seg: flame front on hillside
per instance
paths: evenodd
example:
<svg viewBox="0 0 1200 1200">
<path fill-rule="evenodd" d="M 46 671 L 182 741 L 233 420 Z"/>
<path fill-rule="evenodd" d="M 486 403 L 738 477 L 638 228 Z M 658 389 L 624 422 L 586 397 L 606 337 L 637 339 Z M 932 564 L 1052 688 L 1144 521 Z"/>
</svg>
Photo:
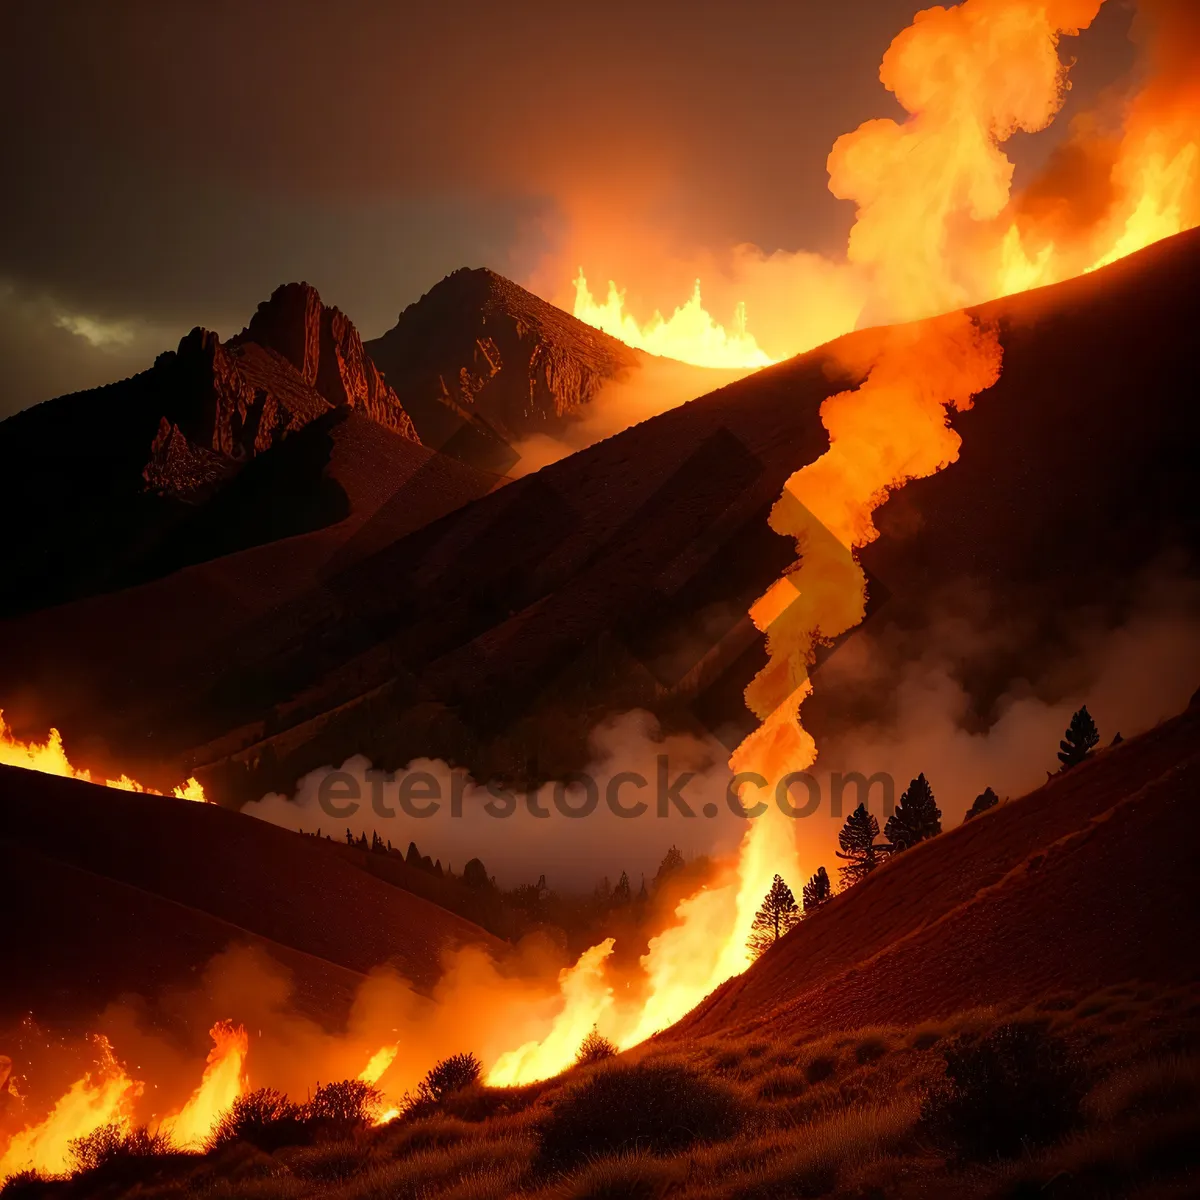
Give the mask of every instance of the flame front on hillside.
<svg viewBox="0 0 1200 1200">
<path fill-rule="evenodd" d="M 761 313 L 772 306 L 759 297 L 787 294 L 796 309 L 789 324 L 771 312 L 776 342 L 757 337 L 743 302 L 729 330 L 716 323 L 699 302 L 699 289 L 667 322 L 657 312 L 643 325 L 624 306 L 625 289 L 611 281 L 605 303 L 594 301 L 579 271 L 574 315 L 635 346 L 698 365 L 758 366 L 803 352 L 856 327 L 926 317 L 1067 279 L 1102 267 L 1200 223 L 1200 85 L 1176 26 L 1197 20 L 1184 4 L 1141 0 L 1142 40 L 1148 45 L 1148 80 L 1127 104 L 1118 131 L 1108 131 L 1099 118 L 1078 120 L 1046 172 L 1021 194 L 1012 195 L 1013 165 L 999 147 L 1014 133 L 1040 131 L 1052 122 L 1065 100 L 1067 67 L 1059 60 L 1058 41 L 1091 25 L 1105 0 L 969 0 L 953 7 L 930 7 L 893 41 L 883 60 L 879 78 L 910 115 L 906 121 L 871 120 L 837 140 L 829 157 L 830 190 L 857 205 L 857 217 L 844 261 L 810 255 L 757 257 L 752 275 L 744 271 L 748 247 L 732 250 L 730 284 Z M 1097 162 L 1105 194 L 1080 200 L 1071 173 L 1055 166 L 1071 156 Z M 653 291 L 653 257 L 646 254 L 645 276 L 636 281 L 642 291 Z M 786 286 L 782 276 L 795 269 L 805 286 Z M 858 295 L 860 304 L 845 304 L 845 295 Z"/>
<path fill-rule="evenodd" d="M 837 141 L 829 160 L 832 189 L 858 206 L 845 266 L 869 289 L 871 319 L 915 322 L 871 337 L 860 361 L 841 363 L 861 384 L 828 398 L 820 409 L 829 449 L 791 475 L 769 518 L 774 531 L 795 540 L 799 561 L 752 606 L 751 618 L 766 636 L 769 661 L 747 690 L 747 702 L 762 724 L 731 757 L 747 808 L 789 773 L 811 767 L 818 749 L 800 721 L 815 651 L 856 626 L 864 617 L 868 589 L 855 552 L 878 537 L 873 516 L 892 490 L 953 464 L 961 446 L 947 413 L 966 409 L 998 379 L 1003 358 L 998 334 L 954 310 L 964 304 L 1068 277 L 1113 261 L 1200 220 L 1200 143 L 1196 84 L 1182 92 L 1151 81 L 1128 110 L 1111 168 L 1112 197 L 1103 219 L 1081 230 L 1063 224 L 1053 205 L 1013 204 L 1012 167 L 1000 146 L 1013 132 L 1044 129 L 1062 105 L 1067 73 L 1058 56 L 1059 40 L 1091 23 L 1103 0 L 968 0 L 955 8 L 931 8 L 895 39 L 884 60 L 880 77 L 911 115 L 905 122 L 871 121 Z M 747 939 L 755 912 L 776 873 L 795 884 L 816 865 L 800 862 L 791 823 L 773 807 L 750 824 L 733 869 L 724 879 L 682 901 L 640 961 L 640 986 L 618 994 L 609 973 L 614 941 L 599 941 L 557 976 L 558 1011 L 530 1036 L 538 1017 L 504 1026 L 509 1046 L 489 1058 L 487 1082 L 506 1087 L 556 1075 L 571 1064 L 585 1035 L 594 1028 L 625 1048 L 674 1023 L 748 963 Z M 581 271 L 576 283 L 576 314 L 643 349 L 693 361 L 755 367 L 769 360 L 740 315 L 731 332 L 714 323 L 696 294 L 669 319 L 638 326 L 614 285 L 603 305 L 593 299 Z M 108 1053 L 100 1070 L 77 1080 L 44 1120 L 16 1135 L 0 1161 L 0 1176 L 26 1166 L 62 1171 L 70 1139 L 127 1118 L 138 1087 Z M 246 1031 L 221 1022 L 200 1087 L 161 1127 L 184 1146 L 201 1146 L 219 1113 L 246 1089 Z M 0 761 L 82 779 L 53 731 L 45 745 L 18 743 L 0 722 Z M 395 1063 L 400 1044 L 389 1042 L 371 1056 L 357 1078 L 374 1083 Z M 108 786 L 142 788 L 125 776 Z"/>
<path fill-rule="evenodd" d="M 68 759 L 58 729 L 52 728 L 44 743 L 18 741 L 7 726 L 0 709 L 0 764 L 93 783 L 99 783 L 88 770 L 75 768 Z M 171 794 L 177 798 L 204 803 L 207 799 L 203 786 L 192 776 L 185 783 L 175 787 Z M 118 779 L 103 779 L 104 786 L 117 790 L 158 795 L 162 794 L 141 784 L 123 773 Z"/>
</svg>

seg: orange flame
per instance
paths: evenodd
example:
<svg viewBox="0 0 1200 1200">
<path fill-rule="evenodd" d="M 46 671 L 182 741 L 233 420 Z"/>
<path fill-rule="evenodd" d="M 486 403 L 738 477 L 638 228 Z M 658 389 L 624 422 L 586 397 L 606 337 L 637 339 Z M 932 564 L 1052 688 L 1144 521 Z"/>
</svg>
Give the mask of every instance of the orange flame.
<svg viewBox="0 0 1200 1200">
<path fill-rule="evenodd" d="M 0 709 L 0 764 L 17 767 L 42 773 L 77 779 L 86 782 L 96 782 L 89 771 L 75 768 L 68 760 L 59 730 L 52 728 L 45 743 L 19 742 L 7 726 Z M 174 797 L 199 802 L 206 802 L 206 796 L 202 785 L 192 776 L 184 783 L 171 790 Z M 105 786 L 119 790 L 157 795 L 162 794 L 123 774 L 117 779 L 104 779 Z"/>
<path fill-rule="evenodd" d="M 164 1119 L 159 1127 L 180 1149 L 201 1149 L 221 1116 L 247 1088 L 244 1065 L 248 1049 L 248 1039 L 245 1029 L 228 1021 L 220 1021 L 209 1032 L 215 1044 L 208 1056 L 201 1083 L 180 1111 Z"/>
<path fill-rule="evenodd" d="M 574 315 L 581 320 L 643 351 L 700 366 L 719 368 L 761 368 L 772 362 L 748 331 L 745 303 L 738 303 L 730 329 L 716 322 L 703 305 L 698 278 L 690 299 L 665 320 L 657 310 L 643 326 L 624 308 L 625 294 L 610 280 L 606 300 L 602 305 L 593 298 L 581 267 L 575 282 Z"/>
<path fill-rule="evenodd" d="M 990 231 L 1008 204 L 1013 167 L 999 147 L 1015 130 L 1037 130 L 1049 123 L 1061 105 L 1066 75 L 1057 53 L 1059 38 L 1090 23 L 1102 0 L 969 0 L 960 6 L 927 10 L 892 43 L 880 75 L 911 115 L 905 122 L 871 121 L 837 141 L 829 160 L 831 189 L 859 207 L 847 254 L 853 268 L 872 280 L 877 317 L 910 321 L 955 308 L 971 299 L 979 285 L 954 250 L 964 221 Z M 828 398 L 820 412 L 830 440 L 828 452 L 791 476 L 771 515 L 772 529 L 796 540 L 800 562 L 755 602 L 750 616 L 767 637 L 769 661 L 747 690 L 747 703 L 763 723 L 732 755 L 731 770 L 755 775 L 771 788 L 790 772 L 806 770 L 816 759 L 816 744 L 800 723 L 800 707 L 812 688 L 809 672 L 815 648 L 855 627 L 865 614 L 866 580 L 854 552 L 878 537 L 872 515 L 893 488 L 940 470 L 958 458 L 959 437 L 947 424 L 947 410 L 962 411 L 1000 376 L 1001 350 L 995 333 L 978 328 L 964 312 L 888 331 L 877 339 L 871 360 L 855 364 L 867 377 L 861 387 Z M 568 1067 L 581 1010 L 625 1048 L 676 1022 L 716 987 L 748 965 L 747 940 L 755 912 L 776 873 L 796 884 L 802 877 L 793 826 L 772 806 L 746 831 L 733 881 L 682 901 L 673 926 L 653 940 L 641 964 L 647 983 L 647 1000 L 633 1013 L 609 1004 L 608 983 L 597 973 L 585 997 L 567 992 L 594 973 L 563 973 L 561 1013 L 544 1041 L 503 1056 L 489 1074 L 489 1083 L 523 1083 Z M 995 261 L 1006 252 L 1010 281 L 1027 287 L 1051 271 L 1052 251 L 1028 260 L 1018 232 L 1001 234 Z"/>
<path fill-rule="evenodd" d="M 400 1047 L 398 1043 L 383 1046 L 373 1054 L 367 1065 L 357 1076 L 358 1081 L 374 1085 L 386 1073 L 397 1057 Z"/>
<path fill-rule="evenodd" d="M 1074 206 L 1066 195 L 1052 206 L 1052 220 L 1012 198 L 1013 165 L 1001 147 L 1014 133 L 1042 131 L 1056 118 L 1066 96 L 1068 68 L 1058 56 L 1061 37 L 1075 35 L 1094 20 L 1104 0 L 967 0 L 959 5 L 929 7 L 894 39 L 883 60 L 879 78 L 909 114 L 905 120 L 871 120 L 837 140 L 828 159 L 830 191 L 857 206 L 845 261 L 824 260 L 826 292 L 834 277 L 861 280 L 868 298 L 863 305 L 827 305 L 829 338 L 850 332 L 860 320 L 874 325 L 925 317 L 1063 280 L 1099 268 L 1200 223 L 1200 83 L 1178 44 L 1166 4 L 1148 4 L 1151 79 L 1128 106 L 1109 172 L 1110 197 L 1086 227 L 1070 228 Z M 707 347 L 715 325 L 693 297 L 703 320 L 653 318 L 643 327 L 623 309 L 624 292 L 611 282 L 605 305 L 593 301 L 581 273 L 576 282 L 576 315 L 635 346 L 701 365 L 765 366 L 767 352 L 740 354 L 724 360 L 711 358 Z M 796 311 L 787 343 L 770 347 L 778 358 L 807 350 L 805 313 Z M 744 323 L 730 334 L 731 345 L 741 347 Z"/>
<path fill-rule="evenodd" d="M 95 1041 L 100 1050 L 99 1071 L 86 1074 L 72 1085 L 40 1123 L 28 1127 L 13 1136 L 0 1159 L 0 1184 L 11 1175 L 28 1170 L 50 1175 L 64 1173 L 70 1167 L 70 1145 L 73 1140 L 84 1137 L 107 1125 L 127 1123 L 132 1110 L 132 1104 L 141 1091 L 141 1083 L 135 1083 L 115 1061 L 111 1047 L 105 1038 L 97 1037 Z"/>
</svg>

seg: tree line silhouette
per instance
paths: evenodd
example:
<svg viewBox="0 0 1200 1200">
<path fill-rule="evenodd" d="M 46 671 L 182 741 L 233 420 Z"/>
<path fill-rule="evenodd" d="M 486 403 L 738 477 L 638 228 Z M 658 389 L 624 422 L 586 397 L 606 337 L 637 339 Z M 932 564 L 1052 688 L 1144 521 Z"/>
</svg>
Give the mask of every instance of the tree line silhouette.
<svg viewBox="0 0 1200 1200">
<path fill-rule="evenodd" d="M 840 830 L 837 857 L 843 861 L 839 874 L 843 891 L 862 881 L 886 860 L 942 833 L 941 813 L 929 782 L 922 772 L 910 783 L 883 829 L 884 841 L 880 841 L 879 821 L 861 801 Z M 802 887 L 802 908 L 787 883 L 777 874 L 754 920 L 746 946 L 757 959 L 801 920 L 814 914 L 832 898 L 832 887 L 824 865 Z M 1099 744 L 1100 734 L 1085 705 L 1073 715 L 1059 747 L 1060 772 L 1081 764 Z M 1001 803 L 995 791 L 989 786 L 977 796 L 964 817 L 964 824 Z M 1113 745 L 1123 740 L 1118 732 Z"/>
</svg>

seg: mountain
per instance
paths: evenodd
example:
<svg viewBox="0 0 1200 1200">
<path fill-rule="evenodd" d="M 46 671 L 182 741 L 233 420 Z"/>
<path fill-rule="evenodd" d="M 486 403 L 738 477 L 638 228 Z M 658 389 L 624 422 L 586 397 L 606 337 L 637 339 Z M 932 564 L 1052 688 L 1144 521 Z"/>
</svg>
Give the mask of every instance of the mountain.
<svg viewBox="0 0 1200 1200">
<path fill-rule="evenodd" d="M 744 974 L 726 983 L 669 1033 L 670 1038 L 738 1034 L 769 1028 L 775 1037 L 888 1024 L 912 1025 L 983 1005 L 1024 1006 L 1058 993 L 1085 994 L 1118 983 L 1185 984 L 1200 979 L 1200 962 L 1193 953 L 1181 953 L 1177 934 L 1200 918 L 1200 900 L 1195 892 L 1194 795 L 1200 779 L 1200 705 L 1049 780 L 1045 786 L 904 852 L 804 921 Z"/>
<path fill-rule="evenodd" d="M 215 771 L 234 795 L 287 787 L 307 769 L 360 752 L 389 767 L 426 754 L 467 764 L 482 777 L 557 776 L 586 764 L 588 732 L 604 714 L 647 707 L 673 728 L 706 728 L 732 743 L 751 727 L 741 693 L 763 661 L 762 639 L 745 616 L 750 603 L 793 562 L 794 547 L 769 529 L 766 516 L 789 475 L 827 448 L 818 410 L 825 397 L 858 381 L 843 363 L 863 359 L 882 334 L 866 330 L 683 405 L 513 483 L 351 565 L 212 665 L 220 688 L 172 696 L 162 704 L 163 753 Z M 985 591 L 994 612 L 1021 611 L 1027 625 L 1000 664 L 981 664 L 980 705 L 1013 677 L 1036 678 L 1051 650 L 1069 640 L 1073 615 L 1103 595 L 1114 609 L 1127 602 L 1139 570 L 1170 551 L 1193 573 L 1200 544 L 1200 508 L 1189 458 L 1199 419 L 1188 399 L 1200 381 L 1189 333 L 1200 314 L 1200 234 L 1193 231 L 1086 277 L 984 306 L 976 315 L 997 327 L 1006 357 L 1000 381 L 953 421 L 964 441 L 960 460 L 942 473 L 907 485 L 879 513 L 882 537 L 861 555 L 870 579 L 872 628 L 923 628 L 935 600 L 968 585 Z M 826 687 L 815 695 L 810 712 L 821 734 L 847 699 Z M 278 768 L 269 783 L 248 769 L 269 745 Z M 254 680 L 254 705 L 229 701 L 249 678 Z M 878 708 L 889 698 L 886 681 L 867 702 Z"/>
<path fill-rule="evenodd" d="M 789 475 L 828 446 L 819 411 L 824 398 L 860 380 L 844 363 L 864 360 L 883 334 L 868 329 L 663 413 L 415 528 L 366 526 L 319 574 L 189 657 L 190 630 L 164 628 L 156 649 L 179 668 L 155 671 L 141 651 L 142 623 L 157 607 L 143 588 L 113 598 L 103 614 L 63 609 L 0 632 L 0 647 L 12 665 L 0 701 L 31 700 L 71 738 L 95 737 L 97 754 L 156 763 L 172 780 L 193 769 L 227 803 L 291 788 L 310 769 L 360 753 L 389 768 L 426 755 L 466 765 L 480 778 L 558 778 L 587 764 L 589 733 L 604 716 L 641 706 L 670 728 L 710 730 L 731 744 L 751 726 L 741 693 L 763 661 L 762 638 L 745 617 L 750 603 L 794 561 L 794 547 L 769 529 L 767 515 Z M 1001 381 L 952 421 L 964 440 L 960 460 L 940 474 L 908 484 L 878 514 L 882 537 L 861 555 L 871 580 L 871 629 L 911 631 L 918 655 L 936 600 L 961 588 L 982 589 L 993 613 L 1023 614 L 999 661 L 971 663 L 980 711 L 1013 678 L 1037 678 L 1052 651 L 1070 642 L 1075 615 L 1102 596 L 1113 611 L 1129 603 L 1138 571 L 1167 553 L 1194 574 L 1200 527 L 1190 448 L 1196 442 L 1198 365 L 1189 345 L 1200 310 L 1200 231 L 1168 240 L 1087 277 L 983 306 L 976 315 L 997 327 L 1006 357 Z M 884 677 L 865 699 L 821 684 L 805 713 L 821 738 L 853 707 L 857 721 L 875 717 L 895 690 Z M 189 586 L 216 589 L 203 565 Z M 43 646 L 65 638 L 61 659 Z"/>
<path fill-rule="evenodd" d="M 534 434 L 554 435 L 610 381 L 621 378 L 646 361 L 646 355 L 571 316 L 488 269 L 461 269 L 446 277 L 419 300 L 405 309 L 392 329 L 365 347 L 404 402 L 424 443 L 452 456 L 503 474 L 517 459 L 512 445 Z"/>
<path fill-rule="evenodd" d="M 246 330 L 223 344 L 214 332 L 197 327 L 146 371 L 130 379 L 43 403 L 0 423 L 1 496 L 6 511 L 23 513 L 24 535 L 11 549 L 0 591 L 0 611 L 24 611 L 136 582 L 176 565 L 257 540 L 271 540 L 342 520 L 349 510 L 338 487 L 309 480 L 311 493 L 298 506 L 277 501 L 278 473 L 254 466 L 313 425 L 321 429 L 291 456 L 319 478 L 323 436 L 349 415 L 361 415 L 390 432 L 400 455 L 419 440 L 403 406 L 368 355 L 355 328 L 339 310 L 323 305 L 315 289 L 303 283 L 280 286 L 258 309 Z M 226 494 L 244 529 L 227 526 L 215 549 L 188 544 L 205 506 Z M 198 540 L 212 542 L 211 529 Z"/>
</svg>

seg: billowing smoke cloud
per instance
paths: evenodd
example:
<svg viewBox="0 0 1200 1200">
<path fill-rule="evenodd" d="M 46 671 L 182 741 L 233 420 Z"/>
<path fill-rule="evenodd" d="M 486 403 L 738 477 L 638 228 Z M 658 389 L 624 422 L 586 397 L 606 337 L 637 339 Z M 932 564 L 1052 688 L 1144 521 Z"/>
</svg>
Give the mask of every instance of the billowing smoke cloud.
<svg viewBox="0 0 1200 1200">
<path fill-rule="evenodd" d="M 744 820 L 729 807 L 727 751 L 716 739 L 664 734 L 650 713 L 630 712 L 600 724 L 591 735 L 592 760 L 582 778 L 547 783 L 528 792 L 476 780 L 440 761 L 414 760 L 383 788 L 381 806 L 374 806 L 370 762 L 358 755 L 341 766 L 359 797 L 354 812 L 334 818 L 319 797 L 331 768 L 314 771 L 301 780 L 293 798 L 272 794 L 244 806 L 242 812 L 286 827 L 343 837 L 347 828 L 356 836 L 375 832 L 401 850 L 414 840 L 419 849 L 460 872 L 466 860 L 478 856 L 503 887 L 532 882 L 544 873 L 550 886 L 565 892 L 590 892 L 605 874 L 613 882 L 626 870 L 636 891 L 641 875 L 651 879 L 669 846 L 676 845 L 687 857 L 733 851 L 744 831 Z M 415 797 L 407 814 L 399 801 L 399 787 L 407 777 Z M 461 815 L 455 815 L 455 790 L 461 796 Z M 345 800 L 332 804 L 334 811 L 349 807 Z"/>
<path fill-rule="evenodd" d="M 894 798 L 921 771 L 931 780 L 944 814 L 943 827 L 955 825 L 985 786 L 1012 798 L 1037 788 L 1058 765 L 1055 751 L 1074 710 L 1087 703 L 1107 744 L 1117 732 L 1127 738 L 1182 710 L 1200 683 L 1200 586 L 1161 571 L 1146 579 L 1128 616 L 1115 624 L 1085 609 L 1063 621 L 1071 635 L 1050 646 L 1017 617 L 997 616 L 992 599 L 980 591 L 946 597 L 933 606 L 928 625 L 916 631 L 870 625 L 846 638 L 813 676 L 822 704 L 854 715 L 821 721 L 820 755 L 812 774 L 820 801 L 814 812 L 794 822 L 803 868 L 835 867 L 836 834 L 859 793 L 849 784 L 836 809 L 834 775 L 886 773 L 894 782 Z M 461 870 L 467 858 L 480 857 L 504 887 L 533 881 L 543 873 L 560 892 L 589 892 L 602 875 L 652 876 L 667 846 L 677 844 L 686 855 L 731 853 L 745 832 L 745 820 L 730 806 L 727 751 L 716 739 L 664 734 L 651 715 L 633 711 L 596 728 L 587 775 L 596 783 L 596 803 L 584 817 L 562 814 L 588 808 L 588 790 L 578 781 L 549 782 L 529 797 L 477 782 L 442 762 L 415 760 L 396 779 L 428 777 L 441 799 L 439 810 L 421 818 L 405 814 L 396 802 L 399 783 L 387 785 L 384 817 L 372 807 L 370 764 L 360 755 L 340 768 L 354 779 L 359 798 L 353 814 L 334 819 L 318 799 L 331 767 L 302 779 L 293 798 L 271 793 L 242 811 L 286 827 L 341 836 L 378 833 L 401 849 L 414 839 L 421 851 Z M 1020 674 L 1005 676 L 993 699 L 982 701 L 975 681 L 1015 657 L 1027 660 Z M 629 772 L 646 784 L 617 783 L 617 799 L 627 807 L 644 800 L 648 810 L 635 817 L 617 817 L 606 801 L 606 790 Z M 813 795 L 797 784 L 788 797 L 795 809 L 804 810 Z M 869 804 L 879 814 L 884 793 L 878 785 L 870 792 Z M 462 816 L 451 815 L 457 776 Z"/>
</svg>

